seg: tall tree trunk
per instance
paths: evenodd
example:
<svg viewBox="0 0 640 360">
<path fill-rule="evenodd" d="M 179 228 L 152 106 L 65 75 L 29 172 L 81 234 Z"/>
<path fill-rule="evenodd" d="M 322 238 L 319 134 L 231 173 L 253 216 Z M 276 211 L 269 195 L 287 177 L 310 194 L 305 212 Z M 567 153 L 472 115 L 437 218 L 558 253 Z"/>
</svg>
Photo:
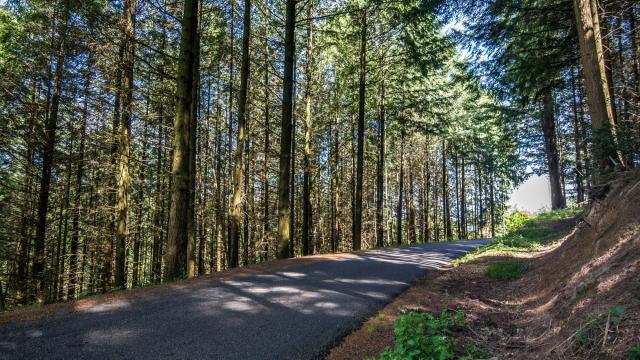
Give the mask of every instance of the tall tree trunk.
<svg viewBox="0 0 640 360">
<path fill-rule="evenodd" d="M 15 304 L 22 304 L 28 302 L 28 281 L 29 255 L 32 239 L 33 219 L 32 215 L 33 207 L 33 202 L 31 198 L 23 204 L 20 217 L 20 230 L 19 239 L 16 245 L 14 266 L 11 270 L 15 271 L 15 284 L 9 283 L 6 290 L 7 294 L 13 294 Z M 24 171 L 25 177 L 24 194 L 31 194 L 36 177 L 34 169 L 35 163 L 36 143 L 33 138 L 36 131 L 39 104 L 37 98 L 38 90 L 34 79 L 34 89 L 32 99 L 32 105 L 34 109 L 31 116 L 29 117 L 27 142 Z"/>
<path fill-rule="evenodd" d="M 457 226 L 457 239 L 460 240 L 461 238 L 461 217 L 460 210 L 459 177 L 459 160 L 457 152 L 455 153 L 454 160 L 455 183 L 456 212 Z"/>
<path fill-rule="evenodd" d="M 269 174 L 270 150 L 270 70 L 270 61 L 269 34 L 270 12 L 269 8 L 270 4 L 268 3 L 265 10 L 265 25 L 264 48 L 264 102 L 265 106 L 264 113 L 264 152 L 263 175 L 263 236 L 262 240 L 263 244 L 263 260 L 269 259 L 270 243 L 271 239 L 270 222 L 270 197 Z"/>
<path fill-rule="evenodd" d="M 84 99 L 79 135 L 80 139 L 78 154 L 76 176 L 76 186 L 72 222 L 72 233 L 70 245 L 69 267 L 68 280 L 68 291 L 67 295 L 68 299 L 75 299 L 77 283 L 77 272 L 79 236 L 79 225 L 81 202 L 83 190 L 82 184 L 84 176 L 84 160 L 86 137 L 88 115 L 89 117 L 88 107 L 90 94 L 89 90 L 91 78 L 91 68 L 92 64 L 91 57 L 91 52 L 89 52 L 85 74 L 83 95 Z"/>
<path fill-rule="evenodd" d="M 583 179 L 584 173 L 581 142 L 582 142 L 580 126 L 581 126 L 580 120 L 578 114 L 577 91 L 576 76 L 573 67 L 571 71 L 572 83 L 572 101 L 574 133 L 575 161 L 575 176 L 577 203 L 582 203 L 585 199 L 584 183 Z"/>
<path fill-rule="evenodd" d="M 305 139 L 303 161 L 303 214 L 302 237 L 302 254 L 307 256 L 314 253 L 313 235 L 311 230 L 313 225 L 313 216 L 311 200 L 311 166 L 310 161 L 311 155 L 311 141 L 313 130 L 313 126 L 311 110 L 311 96 L 313 77 L 313 33 L 312 12 L 313 6 L 307 5 L 307 47 L 306 52 L 305 75 L 306 88 L 305 91 Z"/>
<path fill-rule="evenodd" d="M 428 138 L 425 138 L 425 161 L 424 165 L 425 179 L 425 232 L 425 242 L 431 241 L 431 234 L 430 217 L 431 203 L 430 199 L 431 193 L 431 173 L 429 168 L 430 158 L 429 146 L 430 146 Z"/>
<path fill-rule="evenodd" d="M 384 247 L 384 189 L 385 157 L 385 120 L 386 115 L 385 110 L 385 88 L 384 69 L 383 71 L 380 86 L 379 124 L 378 127 L 378 158 L 376 172 L 376 247 Z M 381 68 L 384 68 L 384 54 L 381 60 Z"/>
<path fill-rule="evenodd" d="M 446 140 L 443 139 L 442 144 L 442 185 L 443 207 L 443 223 L 445 227 L 444 233 L 446 240 L 451 240 L 452 238 L 451 216 L 448 183 L 447 156 L 447 147 Z"/>
<path fill-rule="evenodd" d="M 361 250 L 362 205 L 364 148 L 365 125 L 366 87 L 366 73 L 367 29 L 367 12 L 365 8 L 362 12 L 360 35 L 359 74 L 359 90 L 358 113 L 357 138 L 356 182 L 355 185 L 355 199 L 352 225 L 353 225 L 352 233 L 353 239 L 353 250 Z"/>
<path fill-rule="evenodd" d="M 233 196 L 229 202 L 230 197 L 227 194 L 233 186 L 233 174 L 229 169 L 233 163 L 232 142 L 233 144 L 233 117 L 234 91 L 234 82 L 235 76 L 234 72 L 235 60 L 235 0 L 230 0 L 230 36 L 229 59 L 228 105 L 227 110 L 228 117 L 227 146 L 226 152 L 227 158 L 227 165 L 225 165 L 225 178 L 224 187 L 222 193 L 224 205 L 230 209 Z M 223 233 L 225 241 L 225 247 L 226 263 L 224 260 L 222 266 L 228 265 L 231 254 L 231 242 L 230 219 L 228 215 L 228 210 L 222 214 L 223 218 Z"/>
<path fill-rule="evenodd" d="M 460 187 L 461 195 L 460 205 L 461 209 L 460 214 L 460 218 L 462 234 L 462 239 L 467 239 L 467 218 L 466 211 L 467 213 L 466 190 L 466 179 L 465 162 L 465 158 L 466 157 L 462 156 L 461 161 L 461 189 Z"/>
<path fill-rule="evenodd" d="M 600 27 L 600 34 L 602 42 L 602 51 L 604 66 L 604 72 L 606 79 L 606 83 L 608 87 L 608 92 L 610 99 L 612 119 L 613 124 L 618 125 L 618 112 L 616 106 L 616 95 L 615 95 L 613 74 L 612 51 L 611 44 L 609 38 L 612 36 L 609 31 L 609 26 L 605 12 L 607 11 L 606 2 L 602 1 L 598 5 L 598 0 L 593 0 L 591 4 L 594 16 L 598 16 L 597 21 Z"/>
<path fill-rule="evenodd" d="M 189 148 L 188 152 L 189 156 L 189 191 L 187 213 L 187 269 L 186 273 L 187 277 L 192 277 L 196 275 L 196 250 L 197 234 L 196 211 L 196 185 L 198 146 L 197 147 L 200 100 L 200 36 L 201 8 L 202 0 L 197 0 L 196 32 L 193 47 L 194 64 L 193 67 L 192 87 L 189 132 Z"/>
<path fill-rule="evenodd" d="M 335 253 L 337 251 L 338 243 L 338 212 L 339 200 L 338 177 L 339 147 L 338 116 L 339 116 L 337 90 L 334 88 L 334 115 L 330 121 L 330 129 L 329 129 L 331 141 L 331 154 L 330 167 L 331 171 L 330 182 L 330 207 L 331 205 L 330 214 L 331 238 L 331 252 Z"/>
<path fill-rule="evenodd" d="M 410 156 L 409 161 L 409 182 L 407 190 L 407 204 L 408 226 L 408 241 L 411 245 L 416 242 L 416 225 L 415 202 L 414 195 L 413 168 L 413 164 Z"/>
<path fill-rule="evenodd" d="M 489 184 L 490 188 L 490 201 L 491 233 L 491 237 L 495 239 L 495 198 L 494 194 L 495 190 L 495 171 L 493 167 L 493 159 L 491 163 L 490 176 L 490 180 Z"/>
<path fill-rule="evenodd" d="M 290 215 L 291 211 L 290 194 L 291 166 L 292 112 L 294 63 L 295 61 L 295 39 L 294 35 L 296 19 L 296 0 L 286 0 L 285 35 L 284 69 L 283 92 L 283 96 L 281 128 L 279 170 L 278 197 L 278 248 L 276 254 L 278 258 L 286 258 L 289 254 L 290 232 Z"/>
<path fill-rule="evenodd" d="M 250 253 L 250 245 L 251 241 L 250 236 L 251 236 L 249 226 L 249 203 L 248 199 L 252 199 L 253 195 L 250 189 L 249 184 L 252 160 L 251 157 L 250 139 L 245 139 L 244 145 L 245 149 L 244 151 L 245 155 L 243 170 L 244 171 L 243 178 L 243 188 L 244 198 L 242 204 L 243 222 L 242 220 L 243 230 L 243 255 L 242 257 L 244 266 L 251 264 Z M 249 135 L 248 127 L 248 123 L 250 120 L 250 114 L 247 112 L 245 124 L 245 133 Z"/>
<path fill-rule="evenodd" d="M 59 105 L 62 89 L 64 66 L 66 51 L 66 41 L 69 24 L 70 10 L 70 0 L 64 0 L 61 2 L 63 7 L 58 38 L 56 64 L 53 94 L 51 100 L 50 109 L 45 121 L 44 135 L 44 143 L 42 151 L 42 174 L 40 178 L 40 188 L 39 192 L 37 213 L 36 232 L 34 244 L 34 256 L 32 264 L 32 272 L 34 294 L 37 301 L 43 301 L 45 286 L 44 281 L 45 259 L 45 246 L 48 206 L 54 153 L 56 141 L 56 132 L 58 123 Z"/>
<path fill-rule="evenodd" d="M 156 175 L 155 202 L 154 225 L 155 229 L 152 246 L 151 277 L 154 282 L 158 282 L 160 280 L 161 272 L 161 250 L 163 238 L 163 229 L 162 220 L 164 212 L 163 191 L 163 149 L 164 145 L 163 141 L 164 135 L 164 123 L 163 108 L 160 104 L 158 119 L 158 137 L 156 147 L 157 154 L 156 165 Z"/>
<path fill-rule="evenodd" d="M 172 171 L 173 182 L 171 208 L 170 206 L 167 248 L 165 254 L 165 269 L 164 280 L 169 281 L 186 274 L 188 238 L 187 229 L 190 186 L 189 182 L 190 158 L 189 150 L 192 101 L 193 101 L 194 69 L 196 65 L 196 60 L 198 13 L 198 0 L 185 0 L 183 17 L 178 78 L 176 95 L 177 99 L 174 127 L 175 132 Z"/>
<path fill-rule="evenodd" d="M 478 201 L 477 231 L 479 232 L 480 236 L 484 236 L 485 219 L 484 218 L 484 197 L 485 197 L 483 180 L 483 172 L 480 166 L 480 159 L 476 160 L 477 190 L 478 194 L 477 203 Z"/>
<path fill-rule="evenodd" d="M 223 118 L 220 99 L 217 100 L 216 133 L 216 160 L 215 181 L 216 185 L 215 202 L 215 215 L 216 219 L 215 232 L 215 271 L 221 271 L 223 266 L 223 257 L 224 251 L 223 247 L 224 241 L 224 225 L 223 202 L 222 163 L 222 128 Z"/>
<path fill-rule="evenodd" d="M 139 184 L 136 202 L 136 227 L 133 248 L 133 255 L 132 272 L 131 287 L 134 288 L 138 286 L 140 278 L 140 267 L 141 263 L 140 258 L 141 253 L 142 231 L 143 212 L 144 202 L 145 180 L 146 163 L 147 159 L 149 124 L 149 112 L 150 100 L 149 89 L 147 89 L 145 105 L 146 107 L 144 119 L 145 122 L 142 143 L 141 163 L 143 164 L 139 171 Z M 148 79 L 150 81 L 150 75 Z"/>
<path fill-rule="evenodd" d="M 401 129 L 400 158 L 399 186 L 398 197 L 397 211 L 396 215 L 397 227 L 396 232 L 397 239 L 396 241 L 398 245 L 402 245 L 402 210 L 403 204 L 404 182 L 404 148 L 405 134 L 404 129 Z"/>
<path fill-rule="evenodd" d="M 69 155 L 65 167 L 65 187 L 63 200 L 60 204 L 59 219 L 59 231 L 57 239 L 56 253 L 55 257 L 51 259 L 51 264 L 50 268 L 53 269 L 46 280 L 49 288 L 46 297 L 46 302 L 52 302 L 63 298 L 64 276 L 60 276 L 64 273 L 68 232 L 68 222 L 69 216 L 70 195 L 72 171 L 72 159 L 71 155 L 73 151 L 74 144 L 73 143 L 74 137 L 68 141 L 68 146 L 67 151 Z"/>
<path fill-rule="evenodd" d="M 115 72 L 114 95 L 114 105 L 112 121 L 112 144 L 110 153 L 111 169 L 116 175 L 112 178 L 114 188 L 109 192 L 108 199 L 109 204 L 117 205 L 118 174 L 119 144 L 119 137 L 121 117 L 121 105 L 123 86 L 122 81 L 123 71 L 122 73 L 125 48 L 125 42 L 120 42 L 119 49 L 118 61 Z M 117 229 L 117 211 L 112 214 L 108 221 L 108 227 L 107 236 L 104 236 L 102 247 L 101 290 L 103 293 L 109 291 L 112 285 L 114 245 Z"/>
<path fill-rule="evenodd" d="M 210 188 L 209 172 L 211 143 L 210 132 L 211 98 L 211 79 L 209 78 L 207 82 L 207 93 L 205 119 L 204 136 L 204 145 L 200 144 L 198 146 L 204 146 L 204 158 L 200 160 L 201 168 L 204 163 L 204 168 L 201 175 L 201 182 L 202 186 L 201 195 L 201 209 L 199 216 L 200 225 L 198 239 L 199 237 L 198 258 L 198 267 L 197 271 L 198 275 L 206 274 L 207 239 L 208 231 L 209 217 L 205 215 L 209 212 L 208 206 L 209 186 Z M 209 253 L 213 260 L 214 249 L 214 245 L 212 241 Z"/>
<path fill-rule="evenodd" d="M 434 199 L 434 212 L 433 210 L 434 216 L 434 238 L 436 242 L 440 242 L 440 235 L 439 212 L 439 189 L 441 188 L 438 184 L 438 179 L 437 160 L 434 159 L 434 175 L 433 179 Z"/>
<path fill-rule="evenodd" d="M 548 89 L 543 95 L 543 111 L 541 120 L 545 146 L 545 151 L 547 158 L 547 163 L 549 176 L 551 195 L 552 210 L 562 209 L 566 207 L 566 202 L 562 192 L 560 162 L 556 133 L 556 129 L 554 111 L 554 102 L 552 90 Z"/>
<path fill-rule="evenodd" d="M 122 64 L 122 72 L 124 76 L 122 94 L 122 119 L 119 126 L 118 147 L 118 158 L 119 166 L 116 211 L 115 267 L 114 272 L 115 281 L 114 285 L 119 288 L 126 288 L 126 244 L 128 237 L 128 203 L 129 181 L 129 165 L 130 153 L 131 121 L 133 113 L 133 90 L 134 82 L 133 75 L 135 48 L 135 22 L 136 0 L 125 0 L 124 15 L 124 37 L 123 41 L 124 53 Z"/>
<path fill-rule="evenodd" d="M 238 103 L 238 113 L 237 140 L 235 156 L 234 181 L 234 190 L 230 214 L 229 215 L 230 250 L 229 267 L 233 268 L 239 266 L 239 257 L 240 225 L 243 199 L 244 169 L 244 164 L 246 144 L 246 133 L 247 129 L 246 122 L 247 117 L 246 112 L 246 108 L 248 88 L 248 81 L 250 69 L 250 60 L 249 56 L 251 16 L 251 0 L 244 0 L 243 30 L 242 49 L 241 72 L 241 79 Z"/>
<path fill-rule="evenodd" d="M 580 47 L 580 52 L 589 106 L 592 122 L 594 153 L 598 169 L 597 174 L 599 179 L 604 175 L 614 170 L 615 166 L 612 160 L 616 160 L 618 164 L 623 165 L 623 160 L 618 147 L 614 120 L 612 100 L 606 75 L 603 53 L 603 46 L 595 0 L 574 0 L 574 7 L 577 25 L 577 30 Z"/>
<path fill-rule="evenodd" d="M 634 97 L 636 104 L 640 103 L 640 42 L 637 37 L 636 18 L 634 12 L 634 1 L 628 0 L 627 3 L 630 32 L 629 36 L 631 44 L 632 50 L 631 52 L 633 61 L 633 67 L 635 86 L 635 93 Z"/>
<path fill-rule="evenodd" d="M 290 198 L 291 210 L 289 213 L 289 232 L 290 236 L 289 249 L 289 257 L 295 257 L 295 244 L 296 236 L 295 232 L 296 228 L 296 222 L 295 218 L 296 214 L 296 205 L 295 201 L 296 189 L 296 167 L 295 169 L 296 161 L 296 127 L 297 123 L 296 114 L 296 93 L 297 89 L 296 85 L 297 73 L 297 64 L 294 56 L 293 73 L 292 110 L 292 126 L 291 130 L 292 134 L 291 141 L 291 168 L 290 191 Z"/>
</svg>

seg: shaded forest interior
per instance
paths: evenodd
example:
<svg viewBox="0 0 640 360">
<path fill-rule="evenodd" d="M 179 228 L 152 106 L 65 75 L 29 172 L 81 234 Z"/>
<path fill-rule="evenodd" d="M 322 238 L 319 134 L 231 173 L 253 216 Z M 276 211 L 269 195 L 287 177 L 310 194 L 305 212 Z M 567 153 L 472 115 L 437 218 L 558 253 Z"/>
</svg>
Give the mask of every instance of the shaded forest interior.
<svg viewBox="0 0 640 360">
<path fill-rule="evenodd" d="M 374 0 L 325 1 L 217 0 L 0 0 L 0 199 L 0 308 L 11 309 L 22 305 L 69 300 L 93 294 L 166 282 L 274 259 L 395 245 L 491 237 L 503 231 L 509 193 L 531 173 L 548 174 L 553 210 L 597 198 L 607 190 L 600 186 L 615 172 L 634 168 L 639 156 L 640 41 L 637 32 L 639 6 L 634 0 L 466 0 L 462 1 Z"/>
</svg>

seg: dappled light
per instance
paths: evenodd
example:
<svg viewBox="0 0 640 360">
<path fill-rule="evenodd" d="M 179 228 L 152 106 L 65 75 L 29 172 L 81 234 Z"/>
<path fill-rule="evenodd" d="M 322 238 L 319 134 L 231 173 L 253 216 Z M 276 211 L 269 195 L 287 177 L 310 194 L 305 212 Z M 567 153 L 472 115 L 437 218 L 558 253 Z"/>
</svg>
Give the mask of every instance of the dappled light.
<svg viewBox="0 0 640 360">
<path fill-rule="evenodd" d="M 10 325 L 2 330 L 4 340 L 15 346 L 14 354 L 28 355 L 45 353 L 54 347 L 57 354 L 93 354 L 90 356 L 107 356 L 112 353 L 137 354 L 152 346 L 154 351 L 170 353 L 175 342 L 198 342 L 197 348 L 206 349 L 208 357 L 245 358 L 245 354 L 276 353 L 276 343 L 271 344 L 267 340 L 246 342 L 241 352 L 236 344 L 237 335 L 251 339 L 263 332 L 279 333 L 279 328 L 295 323 L 302 327 L 297 333 L 285 334 L 298 345 L 278 358 L 312 357 L 311 346 L 318 342 L 330 342 L 336 332 L 343 333 L 355 325 L 353 320 L 371 315 L 378 306 L 390 301 L 428 270 L 444 268 L 450 260 L 487 243 L 485 240 L 468 242 L 430 244 L 347 255 L 340 259 L 293 266 L 285 270 L 253 274 L 241 274 L 229 279 L 196 282 L 184 287 L 174 287 L 144 295 L 100 303 L 71 314 L 61 314 L 35 321 Z M 197 333 L 182 331 L 188 327 L 199 328 Z M 171 342 L 162 341 L 163 336 L 170 334 Z M 221 348 L 214 344 L 229 344 Z M 216 338 L 215 343 L 206 340 Z M 224 350 L 233 350 L 232 355 Z"/>
</svg>

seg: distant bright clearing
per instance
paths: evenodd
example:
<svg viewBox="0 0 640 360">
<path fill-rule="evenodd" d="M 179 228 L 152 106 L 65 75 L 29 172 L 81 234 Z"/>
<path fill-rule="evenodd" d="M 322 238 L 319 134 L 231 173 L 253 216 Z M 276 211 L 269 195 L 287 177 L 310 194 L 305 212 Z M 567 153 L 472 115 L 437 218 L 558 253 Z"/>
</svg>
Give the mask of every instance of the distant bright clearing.
<svg viewBox="0 0 640 360">
<path fill-rule="evenodd" d="M 533 175 L 512 192 L 509 200 L 508 205 L 518 210 L 525 211 L 531 213 L 536 213 L 541 211 L 550 209 L 551 205 L 551 200 L 548 176 L 541 176 Z"/>
</svg>

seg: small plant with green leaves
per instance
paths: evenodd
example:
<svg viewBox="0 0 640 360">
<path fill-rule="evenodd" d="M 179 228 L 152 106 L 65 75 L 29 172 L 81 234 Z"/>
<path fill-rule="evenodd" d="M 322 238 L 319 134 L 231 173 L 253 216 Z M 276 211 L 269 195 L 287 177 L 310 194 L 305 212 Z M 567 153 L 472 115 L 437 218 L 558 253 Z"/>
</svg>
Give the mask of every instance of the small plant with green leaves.
<svg viewBox="0 0 640 360">
<path fill-rule="evenodd" d="M 462 360 L 483 359 L 487 359 L 491 358 L 491 355 L 486 349 L 479 347 L 472 343 L 470 343 L 465 347 L 466 353 L 467 354 L 459 358 Z"/>
<path fill-rule="evenodd" d="M 632 360 L 640 360 L 640 342 L 637 343 L 637 344 L 630 348 L 628 352 L 631 359 Z"/>
<path fill-rule="evenodd" d="M 506 232 L 513 232 L 518 230 L 524 226 L 526 222 L 530 220 L 530 216 L 525 212 L 516 210 L 508 214 L 505 218 Z"/>
<path fill-rule="evenodd" d="M 526 269 L 526 265 L 524 263 L 517 261 L 499 261 L 490 264 L 487 266 L 486 273 L 489 276 L 495 279 L 504 281 L 507 280 L 514 280 L 520 278 Z"/>
<path fill-rule="evenodd" d="M 396 342 L 394 348 L 387 348 L 380 356 L 379 360 L 393 360 L 432 359 L 445 360 L 455 358 L 455 346 L 453 341 L 450 336 L 454 331 L 458 331 L 465 326 L 465 320 L 464 313 L 459 310 L 452 314 L 445 310 L 437 317 L 429 313 L 423 313 L 411 312 L 398 318 L 395 325 Z"/>
<path fill-rule="evenodd" d="M 613 325 L 619 325 L 622 319 L 622 315 L 624 314 L 625 310 L 625 308 L 621 306 L 617 306 L 609 309 L 609 316 L 610 320 Z"/>
<path fill-rule="evenodd" d="M 625 308 L 621 306 L 616 306 L 608 309 L 607 313 L 600 313 L 595 315 L 591 313 L 587 314 L 587 318 L 585 323 L 580 330 L 575 333 L 576 355 L 583 356 L 589 356 L 595 351 L 601 351 L 605 350 L 605 345 L 614 341 L 607 341 L 614 332 L 612 333 L 611 329 L 618 326 L 623 320 L 623 316 L 625 312 Z M 633 360 L 640 360 L 637 358 Z"/>
</svg>

